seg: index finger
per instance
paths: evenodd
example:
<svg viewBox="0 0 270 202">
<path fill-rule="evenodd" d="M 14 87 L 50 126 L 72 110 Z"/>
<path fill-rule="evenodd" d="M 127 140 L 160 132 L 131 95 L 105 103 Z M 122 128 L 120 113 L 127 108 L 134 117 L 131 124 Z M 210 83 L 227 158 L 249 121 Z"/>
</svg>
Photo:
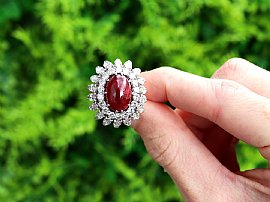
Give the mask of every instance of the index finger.
<svg viewBox="0 0 270 202">
<path fill-rule="evenodd" d="M 251 91 L 247 88 L 233 81 L 221 79 L 209 79 L 168 67 L 164 67 L 143 73 L 142 75 L 147 81 L 145 85 L 148 90 L 147 93 L 147 98 L 152 101 L 159 102 L 164 102 L 168 101 L 175 107 L 190 112 L 208 119 L 221 127 L 236 137 L 248 143 L 257 147 L 262 147 L 270 145 L 270 139 L 269 135 L 270 125 L 270 100 Z"/>
</svg>

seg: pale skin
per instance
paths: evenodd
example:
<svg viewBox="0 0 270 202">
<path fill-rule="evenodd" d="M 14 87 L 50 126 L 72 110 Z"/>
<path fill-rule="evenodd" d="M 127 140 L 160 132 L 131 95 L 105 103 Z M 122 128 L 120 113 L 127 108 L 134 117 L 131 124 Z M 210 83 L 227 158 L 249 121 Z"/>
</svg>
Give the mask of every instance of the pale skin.
<svg viewBox="0 0 270 202">
<path fill-rule="evenodd" d="M 256 169 L 240 173 L 234 147 L 239 139 L 257 148 L 264 158 L 270 161 L 270 72 L 263 69 L 243 59 L 234 58 L 229 60 L 216 71 L 212 78 L 201 77 L 168 67 L 163 67 L 150 71 L 141 74 L 146 79 L 147 97 L 148 101 L 145 106 L 145 110 L 141 115 L 140 119 L 132 125 L 142 138 L 148 152 L 169 174 L 179 189 L 186 201 L 270 201 L 270 169 Z M 177 109 L 170 108 L 163 103 L 168 101 Z"/>
</svg>

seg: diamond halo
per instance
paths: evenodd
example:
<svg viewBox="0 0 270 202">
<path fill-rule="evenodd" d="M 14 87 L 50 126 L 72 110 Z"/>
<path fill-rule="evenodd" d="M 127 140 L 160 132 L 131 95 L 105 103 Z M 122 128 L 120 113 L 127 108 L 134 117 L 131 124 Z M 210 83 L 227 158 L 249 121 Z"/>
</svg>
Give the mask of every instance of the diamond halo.
<svg viewBox="0 0 270 202">
<path fill-rule="evenodd" d="M 147 100 L 145 94 L 147 90 L 144 86 L 145 81 L 144 78 L 140 77 L 141 70 L 138 68 L 132 68 L 132 63 L 129 59 L 123 65 L 120 59 L 116 59 L 113 64 L 108 61 L 104 61 L 103 66 L 96 66 L 96 75 L 92 75 L 90 78 L 92 84 L 88 85 L 88 89 L 90 93 L 88 96 L 89 101 L 92 101 L 92 104 L 88 108 L 93 111 L 97 111 L 96 115 L 96 119 L 99 120 L 103 119 L 103 125 L 106 126 L 112 124 L 116 128 L 120 127 L 121 123 L 125 125 L 130 126 L 132 121 L 138 119 L 140 115 L 144 110 L 144 105 Z M 119 111 L 110 109 L 109 105 L 106 99 L 106 85 L 109 80 L 113 75 L 120 75 L 125 76 L 131 88 L 131 98 L 129 103 L 127 109 Z"/>
</svg>

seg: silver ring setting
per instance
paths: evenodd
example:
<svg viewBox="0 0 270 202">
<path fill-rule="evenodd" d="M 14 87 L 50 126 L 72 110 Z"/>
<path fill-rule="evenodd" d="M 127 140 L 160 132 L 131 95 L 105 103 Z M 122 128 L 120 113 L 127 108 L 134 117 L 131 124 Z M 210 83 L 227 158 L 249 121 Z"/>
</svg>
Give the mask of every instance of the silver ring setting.
<svg viewBox="0 0 270 202">
<path fill-rule="evenodd" d="M 116 59 L 113 65 L 110 61 L 104 61 L 103 66 L 96 66 L 96 75 L 92 75 L 90 78 L 92 84 L 88 85 L 88 89 L 90 92 L 88 99 L 93 102 L 89 107 L 90 110 L 97 111 L 96 116 L 97 120 L 103 119 L 103 125 L 106 126 L 112 123 L 115 128 L 119 128 L 122 123 L 127 126 L 130 126 L 133 120 L 139 119 L 140 115 L 144 110 L 144 105 L 147 100 L 145 94 L 147 91 L 145 87 L 144 88 L 145 79 L 140 76 L 141 70 L 138 68 L 132 68 L 132 63 L 129 59 L 123 65 L 120 59 Z"/>
</svg>

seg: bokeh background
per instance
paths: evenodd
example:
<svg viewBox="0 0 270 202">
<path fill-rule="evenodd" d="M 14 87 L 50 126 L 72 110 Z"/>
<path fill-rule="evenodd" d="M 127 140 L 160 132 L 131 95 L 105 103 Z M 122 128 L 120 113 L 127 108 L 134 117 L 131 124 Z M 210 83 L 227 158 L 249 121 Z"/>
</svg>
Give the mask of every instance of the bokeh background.
<svg viewBox="0 0 270 202">
<path fill-rule="evenodd" d="M 140 138 L 131 128 L 123 127 L 117 130 L 111 127 L 102 127 L 101 123 L 95 121 L 94 114 L 88 110 L 89 102 L 86 98 L 88 92 L 89 76 L 95 72 L 95 67 L 102 64 L 105 59 L 113 61 L 118 58 L 124 61 L 130 58 L 135 66 L 147 70 L 166 65 L 206 77 L 210 77 L 213 72 L 228 59 L 234 57 L 242 57 L 267 69 L 270 62 L 270 0 L 264 0 L 135 0 L 53 0 L 0 0 L 0 202 L 30 201 L 84 201 L 97 202 L 101 201 L 130 202 L 136 201 L 153 202 L 164 201 L 171 202 L 181 200 L 181 197 L 168 175 L 147 154 Z M 238 159 L 242 170 L 266 166 L 266 162 L 255 149 L 241 142 L 237 147 Z"/>
</svg>

